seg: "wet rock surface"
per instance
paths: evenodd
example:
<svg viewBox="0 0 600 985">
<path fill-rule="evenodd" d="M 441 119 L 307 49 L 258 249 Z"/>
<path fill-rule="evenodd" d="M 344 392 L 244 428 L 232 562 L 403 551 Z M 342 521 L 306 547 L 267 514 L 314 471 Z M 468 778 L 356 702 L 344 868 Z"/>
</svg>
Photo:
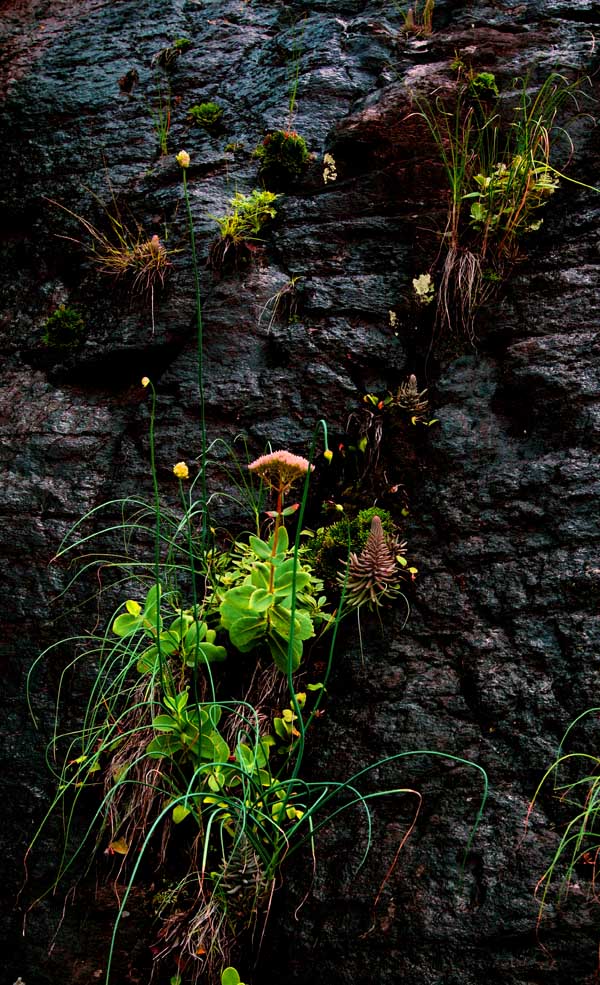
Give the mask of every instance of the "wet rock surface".
<svg viewBox="0 0 600 985">
<path fill-rule="evenodd" d="M 6 44 L 0 62 L 4 180 L 0 194 L 1 510 L 0 542 L 6 603 L 2 613 L 4 850 L 3 912 L 11 914 L 22 879 L 21 858 L 53 795 L 43 753 L 68 648 L 52 650 L 31 681 L 37 731 L 25 702 L 26 675 L 37 654 L 74 627 L 88 629 L 97 609 L 83 586 L 67 613 L 57 598 L 72 577 L 67 565 L 50 563 L 71 524 L 101 503 L 129 494 L 152 496 L 148 464 L 148 401 L 139 379 L 149 374 L 158 387 L 157 458 L 162 493 L 172 503 L 171 465 L 199 454 L 195 309 L 180 171 L 173 154 L 184 146 L 192 156 L 189 179 L 203 295 L 207 426 L 210 439 L 244 434 L 256 453 L 268 442 L 304 454 L 318 418 L 327 418 L 334 441 L 347 442 L 347 422 L 367 392 L 386 393 L 414 371 L 429 393 L 438 426 L 410 435 L 384 431 L 382 487 L 370 492 L 399 515 L 406 498 L 411 509 L 403 530 L 419 570 L 406 624 L 404 607 L 362 622 L 362 653 L 353 626 L 343 628 L 325 717 L 318 721 L 309 756 L 312 776 L 342 779 L 372 762 L 415 749 L 451 753 L 488 771 L 491 793 L 479 830 L 460 871 L 483 786 L 476 769 L 425 753 L 380 767 L 367 783 L 421 791 L 423 804 L 396 866 L 396 850 L 414 816 L 414 794 L 384 799 L 375 810 L 372 855 L 357 874 L 367 826 L 359 811 L 322 832 L 317 872 L 298 862 L 278 895 L 253 981 L 458 985 L 593 982 L 597 961 L 598 908 L 586 898 L 586 867 L 560 910 L 550 903 L 538 933 L 533 892 L 557 845 L 565 810 L 547 794 L 524 831 L 528 804 L 569 722 L 593 703 L 600 682 L 598 438 L 600 424 L 598 322 L 598 197 L 591 190 L 564 182 L 498 299 L 480 314 L 476 350 L 465 339 L 451 350 L 431 346 L 432 315 L 411 301 L 411 281 L 434 262 L 445 220 L 445 195 L 434 146 L 414 112 L 412 96 L 453 89 L 452 61 L 459 50 L 509 92 L 513 79 L 530 72 L 533 85 L 553 71 L 589 75 L 596 93 L 598 2 L 436 3 L 432 37 L 405 37 L 397 8 L 372 0 L 309 0 L 305 4 L 231 1 L 23 0 L 0 8 Z M 23 907 L 52 880 L 61 841 L 57 827 L 49 829 L 30 866 L 30 885 L 6 925 L 1 960 L 5 980 L 44 985 L 101 980 L 116 904 L 87 881 L 49 954 L 63 907 L 58 894 L 31 912 L 22 938 Z M 296 48 L 301 50 L 295 127 L 306 139 L 313 158 L 304 179 L 281 198 L 277 217 L 251 265 L 216 279 L 204 262 L 220 216 L 237 189 L 247 193 L 260 182 L 252 151 L 269 129 L 289 126 L 290 81 Z M 99 200 L 174 250 L 170 275 L 152 299 L 102 275 L 77 241 L 85 237 L 73 212 L 106 229 L 106 213 Z M 123 924 L 115 982 L 147 981 L 152 908 L 140 889 Z M 88 328 L 84 345 L 73 351 L 51 350 L 40 341 L 46 320 L 61 302 L 79 309 Z M 592 118 L 583 114 L 574 129 L 570 173 L 584 183 L 597 182 L 600 143 Z M 265 306 L 291 275 L 303 278 L 298 322 L 271 322 Z M 211 99 L 224 107 L 222 131 L 212 134 L 187 123 L 188 106 Z M 153 122 L 170 87 L 172 120 L 167 157 L 159 158 Z M 193 41 L 167 78 L 152 61 L 161 49 L 183 35 Z M 68 711 L 77 722 L 87 682 L 67 676 Z M 577 731 L 576 748 L 597 752 L 598 731 L 592 718 Z M 340 485 L 321 469 L 317 493 L 324 499 L 337 495 Z M 337 181 L 323 182 L 323 153 L 336 160 Z"/>
</svg>

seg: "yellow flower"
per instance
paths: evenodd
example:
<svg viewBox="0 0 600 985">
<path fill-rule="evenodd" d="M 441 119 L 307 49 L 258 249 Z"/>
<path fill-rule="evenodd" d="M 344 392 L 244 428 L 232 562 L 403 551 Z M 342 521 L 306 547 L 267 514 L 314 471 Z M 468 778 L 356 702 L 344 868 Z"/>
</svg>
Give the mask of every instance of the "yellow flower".
<svg viewBox="0 0 600 985">
<path fill-rule="evenodd" d="M 188 169 L 190 162 L 190 156 L 185 150 L 181 150 L 176 156 L 177 161 L 183 169 Z"/>
<path fill-rule="evenodd" d="M 323 456 L 328 463 L 330 463 L 333 457 L 333 452 L 328 449 L 323 452 Z"/>
<path fill-rule="evenodd" d="M 186 463 L 182 461 L 177 463 L 173 468 L 173 474 L 180 479 L 185 479 L 189 478 L 189 471 L 188 467 Z"/>
<path fill-rule="evenodd" d="M 149 386 L 150 380 L 147 376 L 144 376 L 141 381 L 141 386 L 145 387 Z"/>
</svg>

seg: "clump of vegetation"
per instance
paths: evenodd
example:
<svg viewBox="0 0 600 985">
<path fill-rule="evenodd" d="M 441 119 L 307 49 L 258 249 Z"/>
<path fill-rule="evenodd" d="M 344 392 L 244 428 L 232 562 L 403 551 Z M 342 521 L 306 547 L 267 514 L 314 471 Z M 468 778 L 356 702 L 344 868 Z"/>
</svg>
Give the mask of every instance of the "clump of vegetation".
<svg viewBox="0 0 600 985">
<path fill-rule="evenodd" d="M 468 91 L 469 95 L 477 100 L 494 100 L 499 98 L 499 91 L 494 74 L 489 72 L 469 73 L 468 84 Z"/>
<path fill-rule="evenodd" d="M 320 579 L 300 547 L 312 465 L 309 460 L 280 449 L 232 470 L 241 499 L 230 497 L 253 518 L 255 531 L 221 541 L 212 537 L 220 525 L 209 511 L 220 495 L 208 496 L 206 473 L 209 464 L 204 413 L 201 298 L 187 179 L 190 155 L 183 150 L 176 156 L 182 170 L 196 290 L 200 419 L 200 460 L 196 487 L 186 460 L 174 464 L 182 508 L 164 507 L 159 490 L 155 439 L 156 391 L 147 375 L 140 382 L 151 394 L 149 440 L 153 501 L 149 505 L 137 496 L 107 503 L 108 528 L 98 530 L 99 506 L 68 531 L 55 560 L 79 557 L 81 577 L 90 573 L 90 540 L 99 537 L 107 545 L 96 564 L 116 571 L 113 587 L 126 583 L 128 596 L 116 614 L 111 601 L 108 628 L 56 643 L 37 659 L 28 677 L 28 698 L 32 698 L 34 670 L 45 656 L 71 644 L 77 650 L 68 672 L 81 663 L 91 691 L 80 727 L 60 727 L 64 688 L 58 687 L 56 719 L 48 754 L 57 783 L 55 797 L 27 853 L 38 843 L 50 817 L 66 818 L 66 843 L 50 893 L 86 850 L 101 853 L 105 882 L 114 885 L 119 904 L 104 978 L 109 985 L 119 926 L 142 870 L 163 881 L 153 899 L 158 929 L 152 952 L 161 981 L 171 972 L 171 985 L 243 985 L 231 958 L 245 952 L 260 920 L 265 920 L 285 862 L 299 850 L 316 860 L 316 834 L 342 812 L 358 804 L 369 833 L 359 866 L 364 865 L 371 842 L 371 804 L 379 797 L 407 795 L 414 806 L 385 879 L 393 872 L 399 852 L 414 827 L 423 797 L 417 790 L 396 785 L 374 790 L 371 772 L 390 767 L 411 755 L 432 756 L 475 767 L 483 778 L 483 791 L 467 853 L 488 795 L 485 770 L 454 755 L 433 751 L 397 752 L 360 769 L 344 781 L 301 776 L 306 737 L 321 710 L 332 665 L 336 632 L 344 611 L 342 602 L 335 616 L 327 615 Z M 383 512 L 375 510 L 357 520 L 366 539 L 352 571 L 352 605 L 379 604 L 381 593 L 394 593 L 400 555 L 388 556 L 399 546 Z M 248 211 L 249 236 L 259 231 L 276 195 L 255 192 L 231 200 L 237 212 Z M 294 672 L 306 656 L 304 644 L 318 635 L 331 628 L 331 646 L 303 677 L 303 690 L 298 690 Z M 96 795 L 99 802 L 92 821 L 78 843 L 73 822 L 82 799 Z M 236 674 L 220 675 L 220 667 L 236 651 Z M 297 519 L 296 542 L 291 546 L 286 523 Z M 232 216 L 217 220 L 227 235 Z M 268 496 L 275 502 L 261 520 Z M 326 423 L 321 421 L 328 458 Z M 114 526 L 115 507 L 123 525 Z"/>
<path fill-rule="evenodd" d="M 125 222 L 115 201 L 112 207 L 108 207 L 102 204 L 109 228 L 106 233 L 99 229 L 88 220 L 57 202 L 52 202 L 77 220 L 90 237 L 86 243 L 71 237 L 63 237 L 77 243 L 83 248 L 100 272 L 117 278 L 128 277 L 133 291 L 152 293 L 156 285 L 163 285 L 166 277 L 172 265 L 166 248 L 157 234 L 147 237 L 139 226 L 133 227 Z"/>
<path fill-rule="evenodd" d="M 254 154 L 260 161 L 260 168 L 261 174 L 269 184 L 278 183 L 288 183 L 298 180 L 305 171 L 310 156 L 305 139 L 294 131 L 277 130 L 266 136 L 261 144 L 255 149 Z"/>
<path fill-rule="evenodd" d="M 77 348 L 83 343 L 85 336 L 85 322 L 78 311 L 62 303 L 50 316 L 45 323 L 42 338 L 43 343 L 51 348 L 64 349 Z"/>
<path fill-rule="evenodd" d="M 420 104 L 420 114 L 426 122 L 436 144 L 449 190 L 447 225 L 443 233 L 444 257 L 437 292 L 437 325 L 455 334 L 462 331 L 473 341 L 475 333 L 474 321 L 477 310 L 488 300 L 518 258 L 522 237 L 540 227 L 542 220 L 538 214 L 551 198 L 568 163 L 558 159 L 558 152 L 571 150 L 564 123 L 558 126 L 558 119 L 568 105 L 578 113 L 577 83 L 570 83 L 558 74 L 552 74 L 535 93 L 522 81 L 516 103 L 501 105 L 497 99 L 493 101 L 495 81 L 489 72 L 461 79 L 454 109 L 447 109 L 441 100 Z"/>
<path fill-rule="evenodd" d="M 223 108 L 214 102 L 210 101 L 194 105 L 188 109 L 187 114 L 190 122 L 208 129 L 214 128 L 221 120 L 223 113 Z"/>
<path fill-rule="evenodd" d="M 265 313 L 269 312 L 268 332 L 270 333 L 276 321 L 285 324 L 292 324 L 298 321 L 298 313 L 301 289 L 298 284 L 303 278 L 299 276 L 293 276 L 284 286 L 268 299 L 261 312 L 259 325 Z"/>
<path fill-rule="evenodd" d="M 423 424 L 429 425 L 436 423 L 435 419 L 429 420 L 427 416 L 429 409 L 429 401 L 427 397 L 427 389 L 419 391 L 416 375 L 411 374 L 407 381 L 401 384 L 395 393 L 389 392 L 385 397 L 381 398 L 374 394 L 366 394 L 364 398 L 365 403 L 373 406 L 382 411 L 388 408 L 403 411 L 409 418 L 412 425 Z"/>
<path fill-rule="evenodd" d="M 341 565 L 346 564 L 350 553 L 358 554 L 364 549 L 370 534 L 372 522 L 375 516 L 379 517 L 385 535 L 391 538 L 396 538 L 396 527 L 389 512 L 377 507 L 372 507 L 360 511 L 353 519 L 344 517 L 327 526 L 317 529 L 314 537 L 306 544 L 305 553 L 307 561 L 312 565 L 319 576 L 328 584 L 336 584 Z"/>
<path fill-rule="evenodd" d="M 400 593 L 400 585 L 405 577 L 402 568 L 408 566 L 404 554 L 407 542 L 402 542 L 393 534 L 385 534 L 379 513 L 372 516 L 370 531 L 364 547 L 360 553 L 351 552 L 347 563 L 342 568 L 338 576 L 339 585 L 346 586 L 346 603 L 354 608 L 358 608 L 366 604 L 373 608 L 379 608 L 385 599 L 392 599 Z M 416 575 L 416 568 L 410 567 L 407 571 Z"/>
<path fill-rule="evenodd" d="M 408 34 L 427 36 L 431 35 L 433 30 L 433 16 L 435 4 L 434 0 L 424 0 L 423 4 L 419 4 L 419 0 L 415 0 L 415 4 L 406 8 L 402 7 L 397 3 L 395 4 L 401 15 L 404 21 L 403 30 Z"/>
<path fill-rule="evenodd" d="M 227 265 L 236 268 L 242 263 L 247 262 L 259 241 L 259 234 L 267 223 L 276 216 L 275 202 L 280 196 L 267 190 L 254 189 L 249 196 L 237 192 L 230 201 L 232 210 L 222 217 L 211 216 L 219 225 L 220 237 L 210 248 L 209 261 L 211 268 L 216 271 L 223 270 Z"/>
<path fill-rule="evenodd" d="M 435 294 L 435 286 L 429 273 L 424 273 L 413 279 L 412 284 L 415 298 L 419 305 L 429 305 L 434 298 Z"/>
<path fill-rule="evenodd" d="M 600 859 L 600 755 L 583 751 L 564 752 L 564 747 L 572 731 L 589 716 L 597 716 L 600 709 L 592 707 L 579 715 L 569 726 L 561 740 L 557 757 L 538 785 L 528 811 L 527 821 L 542 793 L 551 785 L 555 795 L 568 809 L 568 819 L 547 870 L 540 877 L 536 886 L 536 896 L 539 901 L 538 927 L 541 923 L 549 898 L 553 895 L 558 905 L 564 902 L 573 888 L 581 895 L 580 883 L 585 878 L 589 885 L 589 894 L 596 902 Z"/>
<path fill-rule="evenodd" d="M 176 66 L 180 57 L 192 44 L 191 40 L 184 37 L 175 39 L 169 46 L 164 48 L 156 55 L 154 59 L 159 66 L 167 71 L 172 71 Z"/>
</svg>

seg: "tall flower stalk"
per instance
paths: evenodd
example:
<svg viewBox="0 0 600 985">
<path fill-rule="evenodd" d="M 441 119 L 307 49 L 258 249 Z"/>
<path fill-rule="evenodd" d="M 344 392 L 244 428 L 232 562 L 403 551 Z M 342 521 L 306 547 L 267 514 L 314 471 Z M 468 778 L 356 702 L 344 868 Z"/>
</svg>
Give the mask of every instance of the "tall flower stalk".
<svg viewBox="0 0 600 985">
<path fill-rule="evenodd" d="M 201 527 L 201 536 L 202 550 L 206 550 L 207 533 L 208 529 L 207 506 L 206 462 L 207 452 L 207 442 L 203 369 L 203 325 L 201 291 L 193 222 L 187 179 L 187 172 L 190 162 L 190 155 L 183 150 L 177 154 L 176 158 L 182 169 L 184 199 L 186 204 L 194 280 L 196 312 L 197 336 L 198 376 L 198 388 L 200 419 L 200 451 L 201 471 L 200 475 L 202 516 Z"/>
<path fill-rule="evenodd" d="M 275 571 L 273 560 L 277 554 L 279 531 L 285 517 L 294 513 L 298 506 L 294 506 L 284 509 L 284 498 L 296 482 L 315 469 L 306 459 L 286 451 L 280 450 L 260 457 L 248 465 L 248 469 L 259 476 L 276 495 L 276 510 L 270 515 L 274 516 L 275 522 L 273 537 L 270 584 L 269 591 L 273 592 Z"/>
</svg>

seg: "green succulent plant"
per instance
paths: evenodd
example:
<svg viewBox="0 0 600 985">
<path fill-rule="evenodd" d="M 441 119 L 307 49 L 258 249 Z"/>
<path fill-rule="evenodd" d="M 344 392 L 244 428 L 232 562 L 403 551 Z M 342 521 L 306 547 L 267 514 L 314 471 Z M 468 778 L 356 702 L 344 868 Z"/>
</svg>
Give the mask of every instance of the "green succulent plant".
<svg viewBox="0 0 600 985">
<path fill-rule="evenodd" d="M 291 658 L 292 670 L 296 670 L 302 660 L 303 642 L 315 635 L 315 625 L 325 618 L 320 609 L 326 599 L 315 595 L 323 586 L 312 574 L 311 569 L 297 562 L 290 549 L 286 527 L 281 526 L 278 531 L 276 545 L 272 536 L 268 542 L 252 535 L 249 544 L 252 560 L 246 557 L 244 564 L 250 569 L 248 574 L 243 574 L 242 581 L 224 592 L 220 607 L 221 625 L 228 630 L 231 642 L 242 654 L 250 651 L 265 642 L 277 667 L 283 672 L 288 671 L 288 646 L 292 639 Z"/>
</svg>

